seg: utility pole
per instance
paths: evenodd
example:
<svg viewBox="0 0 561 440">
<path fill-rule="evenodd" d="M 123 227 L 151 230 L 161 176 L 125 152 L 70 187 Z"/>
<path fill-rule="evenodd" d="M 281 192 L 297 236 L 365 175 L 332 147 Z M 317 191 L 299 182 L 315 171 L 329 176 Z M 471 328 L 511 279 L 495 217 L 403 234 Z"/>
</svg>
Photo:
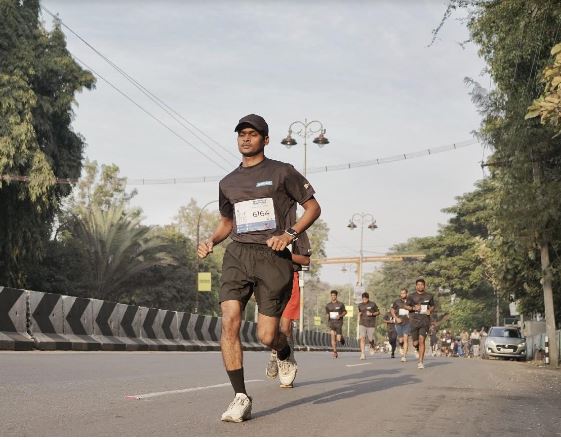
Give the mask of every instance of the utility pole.
<svg viewBox="0 0 561 440">
<path fill-rule="evenodd" d="M 546 334 L 551 342 L 550 347 L 550 365 L 557 367 L 559 364 L 559 345 L 556 338 L 556 326 L 554 309 L 552 279 L 553 277 L 550 261 L 549 248 L 549 241 L 543 232 L 536 231 L 536 240 L 540 250 L 542 274 L 542 280 L 544 299 L 544 304 L 546 324 Z M 538 190 L 541 194 L 541 185 L 542 171 L 538 160 L 533 160 L 533 174 L 534 182 L 537 184 Z M 543 196 L 539 194 L 540 199 Z"/>
</svg>

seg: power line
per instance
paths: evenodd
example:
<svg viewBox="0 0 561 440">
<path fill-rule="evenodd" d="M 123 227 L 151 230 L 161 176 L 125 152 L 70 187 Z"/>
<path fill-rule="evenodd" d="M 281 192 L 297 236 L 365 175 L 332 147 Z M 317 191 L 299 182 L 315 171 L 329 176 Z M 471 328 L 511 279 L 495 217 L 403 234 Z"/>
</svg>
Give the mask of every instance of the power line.
<svg viewBox="0 0 561 440">
<path fill-rule="evenodd" d="M 117 87 L 112 83 L 84 62 L 74 55 L 75 59 L 86 68 L 92 72 L 98 77 L 104 81 L 116 91 L 132 103 L 149 116 L 155 120 L 160 124 L 185 143 L 194 149 L 217 166 L 227 172 L 227 169 L 213 158 L 202 151 L 188 140 L 180 134 L 170 127 L 160 119 L 147 110 L 139 104 L 128 95 Z"/>
<path fill-rule="evenodd" d="M 225 158 L 209 144 L 199 136 L 188 126 L 181 122 L 181 119 L 213 142 L 224 151 L 232 156 L 237 162 L 237 156 L 230 150 L 226 148 L 205 133 L 167 104 L 160 98 L 153 93 L 102 53 L 66 24 L 56 15 L 43 6 L 40 7 L 56 20 L 70 32 L 74 35 L 105 61 L 153 102 L 163 110 L 178 123 L 200 141 L 207 146 L 216 154 L 227 162 L 234 163 L 230 160 Z"/>
<path fill-rule="evenodd" d="M 370 166 L 381 165 L 394 162 L 429 156 L 449 151 L 453 151 L 479 143 L 473 139 L 438 147 L 425 149 L 412 152 L 365 161 L 356 162 L 327 166 L 316 167 L 308 170 L 308 174 L 315 173 L 338 171 Z M 185 177 L 180 177 L 156 179 L 152 178 L 139 178 L 127 179 L 126 186 L 138 185 L 158 185 L 181 184 L 197 183 L 216 182 L 222 179 L 223 175 L 219 176 Z M 7 181 L 13 180 L 14 181 L 29 182 L 29 176 L 23 176 L 1 175 L 0 179 Z M 72 184 L 77 183 L 78 179 L 56 178 L 56 184 Z"/>
</svg>

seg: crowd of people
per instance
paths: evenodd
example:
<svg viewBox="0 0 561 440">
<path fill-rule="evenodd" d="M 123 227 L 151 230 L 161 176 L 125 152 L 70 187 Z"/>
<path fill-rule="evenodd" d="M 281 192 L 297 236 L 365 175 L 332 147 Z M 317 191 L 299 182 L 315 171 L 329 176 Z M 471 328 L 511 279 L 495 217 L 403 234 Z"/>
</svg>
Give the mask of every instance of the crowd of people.
<svg viewBox="0 0 561 440">
<path fill-rule="evenodd" d="M 438 330 L 436 323 L 432 319 L 431 314 L 434 309 L 434 298 L 425 292 L 425 281 L 422 277 L 416 281 L 415 292 L 410 296 L 406 288 L 401 289 L 399 296 L 392 304 L 382 318 L 387 328 L 387 339 L 381 344 L 375 340 L 376 317 L 382 313 L 376 303 L 372 302 L 368 292 L 362 293 L 362 302 L 358 305 L 359 323 L 360 359 L 364 360 L 366 356 L 366 346 L 368 341 L 369 354 L 373 355 L 378 352 L 389 352 L 391 358 L 395 358 L 395 352 L 399 345 L 400 362 L 407 362 L 407 354 L 411 352 L 418 361 L 418 365 L 420 369 L 424 368 L 423 362 L 425 353 L 430 349 L 430 354 L 434 357 L 440 356 L 473 358 L 480 357 L 480 351 L 481 339 L 487 336 L 486 328 L 466 330 L 455 333 L 448 329 Z M 331 291 L 332 300 L 326 307 L 328 326 L 332 336 L 332 351 L 334 359 L 338 357 L 337 348 L 337 342 L 345 344 L 341 332 L 343 325 L 343 319 L 347 313 L 344 304 L 337 300 L 337 291 Z"/>
</svg>

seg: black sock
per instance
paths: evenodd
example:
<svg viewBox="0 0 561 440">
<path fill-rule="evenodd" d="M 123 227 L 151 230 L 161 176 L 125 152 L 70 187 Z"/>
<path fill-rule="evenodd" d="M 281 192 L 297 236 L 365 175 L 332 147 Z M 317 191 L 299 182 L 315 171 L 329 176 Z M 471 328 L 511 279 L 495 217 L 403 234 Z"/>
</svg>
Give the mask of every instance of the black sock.
<svg viewBox="0 0 561 440">
<path fill-rule="evenodd" d="M 244 372 L 243 368 L 236 370 L 227 371 L 228 376 L 236 394 L 241 393 L 247 395 L 244 379 Z"/>
<path fill-rule="evenodd" d="M 286 360 L 290 355 L 291 351 L 290 347 L 288 344 L 282 349 L 277 351 L 277 358 L 282 361 Z"/>
</svg>

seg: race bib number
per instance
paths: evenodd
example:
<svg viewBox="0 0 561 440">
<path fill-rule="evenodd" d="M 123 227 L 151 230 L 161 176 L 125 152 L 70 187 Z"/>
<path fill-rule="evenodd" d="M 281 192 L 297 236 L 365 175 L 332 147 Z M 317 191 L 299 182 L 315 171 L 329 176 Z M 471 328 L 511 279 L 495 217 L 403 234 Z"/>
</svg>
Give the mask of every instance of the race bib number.
<svg viewBox="0 0 561 440">
<path fill-rule="evenodd" d="M 408 316 L 409 314 L 409 310 L 401 308 L 400 307 L 398 312 L 399 316 Z"/>
<path fill-rule="evenodd" d="M 419 313 L 424 314 L 426 315 L 428 311 L 428 305 L 424 304 L 421 304 L 420 307 L 421 307 Z"/>
<path fill-rule="evenodd" d="M 276 229 L 275 211 L 274 209 L 273 198 L 262 198 L 235 203 L 236 229 L 237 234 L 250 232 Z"/>
<path fill-rule="evenodd" d="M 332 320 L 338 319 L 339 315 L 339 313 L 337 312 L 329 312 L 330 319 L 334 319 Z"/>
</svg>

